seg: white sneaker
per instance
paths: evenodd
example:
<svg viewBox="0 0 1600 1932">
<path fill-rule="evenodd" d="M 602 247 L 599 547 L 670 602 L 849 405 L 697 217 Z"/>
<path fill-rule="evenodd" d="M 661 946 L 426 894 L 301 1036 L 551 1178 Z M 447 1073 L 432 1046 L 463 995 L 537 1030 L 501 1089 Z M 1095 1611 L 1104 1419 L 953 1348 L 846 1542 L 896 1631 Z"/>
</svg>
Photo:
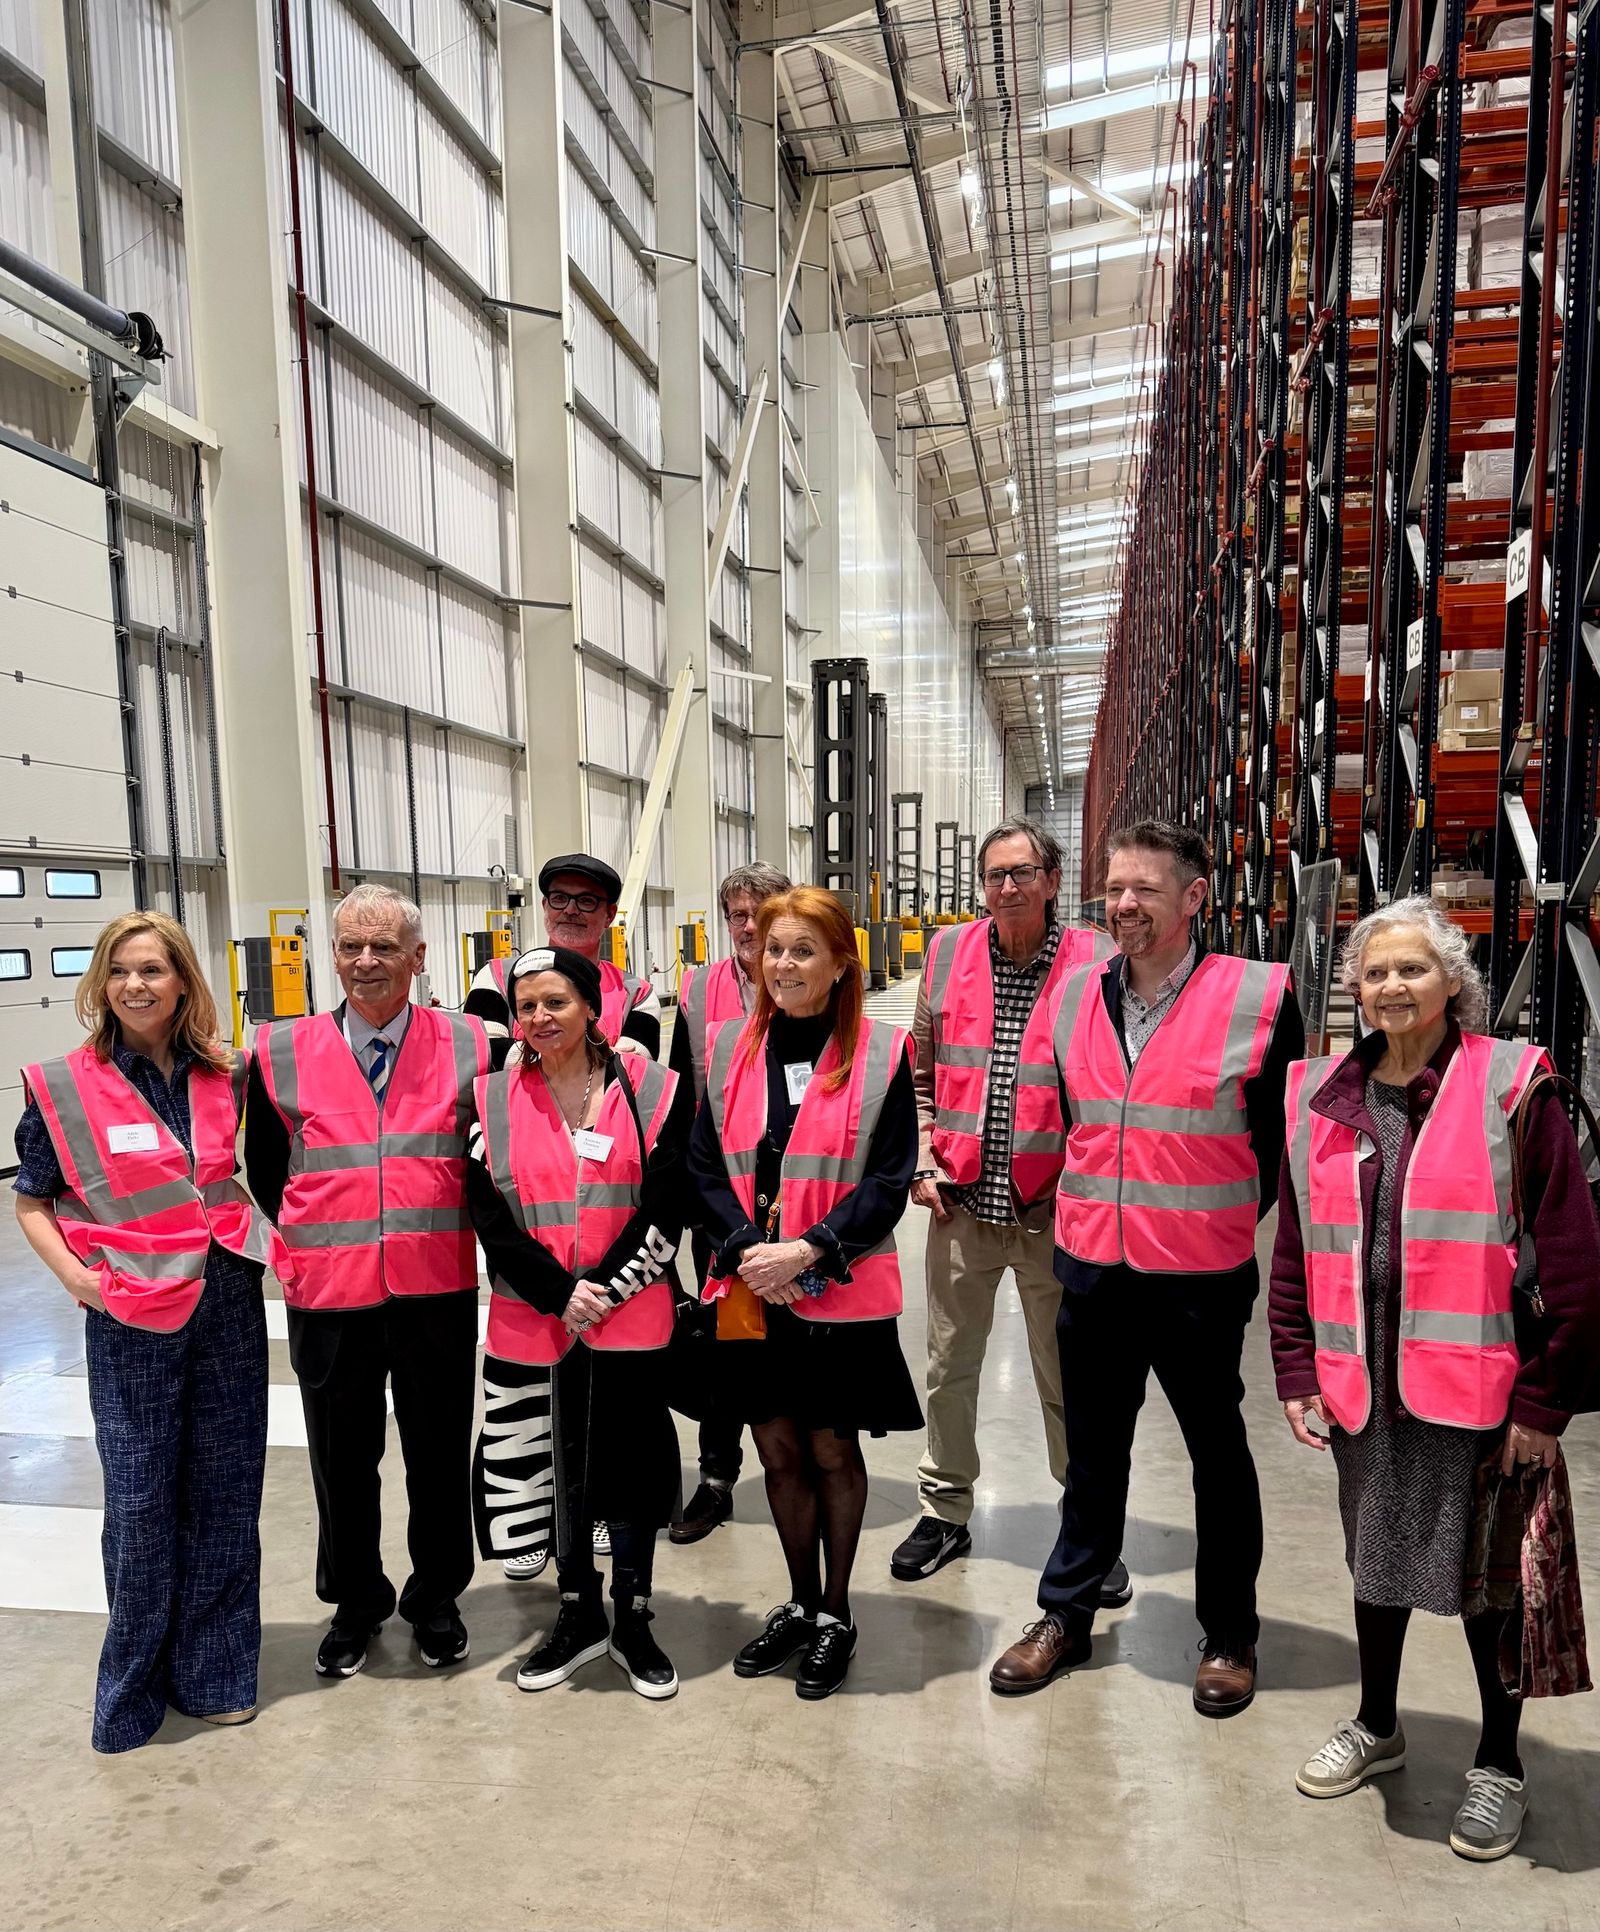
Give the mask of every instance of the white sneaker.
<svg viewBox="0 0 1600 1932">
<path fill-rule="evenodd" d="M 531 1580 L 541 1575 L 548 1563 L 550 1552 L 549 1545 L 506 1558 L 502 1566 L 506 1579 L 516 1581 Z"/>
<path fill-rule="evenodd" d="M 1327 1743 L 1300 1768 L 1295 1781 L 1300 1792 L 1314 1798 L 1332 1798 L 1353 1791 L 1373 1776 L 1403 1768 L 1406 1748 L 1403 1730 L 1399 1726 L 1391 1738 L 1379 1739 L 1353 1718 L 1339 1721 Z"/>
<path fill-rule="evenodd" d="M 1451 1849 L 1466 1859 L 1483 1862 L 1505 1857 L 1519 1841 L 1529 1801 L 1525 1781 L 1491 1769 L 1473 1768 L 1466 1773 L 1467 1794 L 1455 1816 L 1449 1838 Z"/>
<path fill-rule="evenodd" d="M 598 1522 L 594 1525 L 593 1538 L 593 1551 L 596 1556 L 609 1556 L 611 1552 L 611 1540 L 608 1523 Z"/>
</svg>

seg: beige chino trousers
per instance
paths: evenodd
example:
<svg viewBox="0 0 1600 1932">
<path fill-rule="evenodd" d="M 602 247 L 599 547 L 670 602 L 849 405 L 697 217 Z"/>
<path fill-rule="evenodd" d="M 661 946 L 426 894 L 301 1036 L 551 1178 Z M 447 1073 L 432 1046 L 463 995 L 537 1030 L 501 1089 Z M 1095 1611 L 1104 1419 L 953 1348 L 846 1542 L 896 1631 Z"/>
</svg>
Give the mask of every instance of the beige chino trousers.
<svg viewBox="0 0 1600 1932">
<path fill-rule="evenodd" d="M 1056 1323 L 1063 1292 L 1053 1272 L 1053 1229 L 1048 1212 L 1038 1209 L 1045 1225 L 1035 1233 L 1020 1225 L 1003 1227 L 981 1221 L 952 1203 L 949 1219 L 941 1223 L 930 1216 L 926 1249 L 928 1446 L 917 1473 L 922 1512 L 964 1526 L 972 1515 L 980 1462 L 976 1433 L 980 1378 L 1000 1286 L 1007 1271 L 1013 1271 L 1027 1329 L 1034 1378 L 1042 1412 L 1050 1470 L 1057 1483 L 1064 1483 L 1067 1455 Z"/>
</svg>

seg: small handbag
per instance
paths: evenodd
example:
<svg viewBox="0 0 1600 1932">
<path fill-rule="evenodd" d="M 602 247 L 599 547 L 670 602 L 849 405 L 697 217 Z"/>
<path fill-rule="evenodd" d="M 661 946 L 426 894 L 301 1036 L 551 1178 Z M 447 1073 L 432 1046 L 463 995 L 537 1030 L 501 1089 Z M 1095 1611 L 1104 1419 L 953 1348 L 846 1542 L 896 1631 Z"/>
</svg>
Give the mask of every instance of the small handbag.
<svg viewBox="0 0 1600 1932">
<path fill-rule="evenodd" d="M 765 1305 L 739 1274 L 729 1278 L 726 1290 L 716 1303 L 716 1337 L 718 1341 L 764 1339 L 767 1333 Z M 765 1233 L 769 1236 L 778 1219 L 779 1201 L 775 1199 L 766 1219 Z"/>
</svg>

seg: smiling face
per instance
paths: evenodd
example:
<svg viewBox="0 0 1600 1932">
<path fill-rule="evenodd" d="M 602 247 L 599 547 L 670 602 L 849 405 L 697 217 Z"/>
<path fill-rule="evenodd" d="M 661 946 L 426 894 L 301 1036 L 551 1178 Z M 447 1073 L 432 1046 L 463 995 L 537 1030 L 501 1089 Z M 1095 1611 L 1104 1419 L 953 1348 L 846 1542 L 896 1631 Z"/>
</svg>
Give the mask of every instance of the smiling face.
<svg viewBox="0 0 1600 1932">
<path fill-rule="evenodd" d="M 185 991 L 183 981 L 160 938 L 148 931 L 125 938 L 112 952 L 104 999 L 128 1039 L 162 1039 L 170 1031 Z"/>
<path fill-rule="evenodd" d="M 1108 926 L 1122 953 L 1131 959 L 1164 952 L 1187 933 L 1191 919 L 1204 903 L 1207 886 L 1202 877 L 1183 884 L 1175 858 L 1167 851 L 1128 846 L 1110 853 L 1106 884 L 1106 915 Z"/>
<path fill-rule="evenodd" d="M 1394 1037 L 1423 1036 L 1443 1026 L 1450 999 L 1461 991 L 1461 981 L 1448 979 L 1424 932 L 1410 925 L 1378 930 L 1365 945 L 1357 991 L 1366 1024 Z"/>
<path fill-rule="evenodd" d="M 543 901 L 545 928 L 551 944 L 567 947 L 594 961 L 598 960 L 602 938 L 615 915 L 617 903 L 608 901 L 605 893 L 587 874 L 559 873 L 550 879 Z"/>
<path fill-rule="evenodd" d="M 807 1017 L 824 1011 L 842 967 L 817 928 L 801 918 L 784 917 L 774 920 L 768 933 L 762 966 L 766 990 L 776 1006 L 790 1017 Z"/>
<path fill-rule="evenodd" d="M 347 913 L 342 907 L 335 915 L 333 939 L 336 971 L 348 1001 L 369 1024 L 383 1025 L 410 999 L 413 978 L 424 969 L 426 944 L 413 934 L 398 908 L 368 906 Z"/>
<path fill-rule="evenodd" d="M 986 910 L 1004 933 L 1039 931 L 1045 926 L 1047 906 L 1054 903 L 1060 884 L 1060 871 L 1045 871 L 1031 839 L 1020 833 L 991 841 L 983 856 L 982 882 Z M 1016 867 L 1023 871 L 1025 882 L 1020 882 L 1012 873 Z"/>
<path fill-rule="evenodd" d="M 762 900 L 747 891 L 730 894 L 724 913 L 730 941 L 740 966 L 753 978 L 756 972 L 759 949 L 757 918 Z"/>
<path fill-rule="evenodd" d="M 515 988 L 515 1011 L 518 1028 L 529 1051 L 543 1058 L 562 1059 L 581 1048 L 592 1015 L 589 1007 L 562 973 L 547 971 L 518 978 Z"/>
</svg>

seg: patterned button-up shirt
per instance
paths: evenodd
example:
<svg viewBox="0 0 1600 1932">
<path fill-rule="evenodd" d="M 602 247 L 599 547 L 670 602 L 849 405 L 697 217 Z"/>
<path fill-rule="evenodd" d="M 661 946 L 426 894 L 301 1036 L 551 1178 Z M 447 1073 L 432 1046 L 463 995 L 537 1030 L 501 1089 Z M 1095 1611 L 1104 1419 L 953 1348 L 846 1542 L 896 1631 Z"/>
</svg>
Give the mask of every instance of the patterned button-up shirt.
<svg viewBox="0 0 1600 1932">
<path fill-rule="evenodd" d="M 1023 966 L 1014 965 L 999 945 L 997 925 L 991 925 L 989 943 L 994 992 L 994 1036 L 989 1061 L 980 1173 L 975 1183 L 957 1194 L 960 1204 L 978 1220 L 1002 1226 L 1015 1224 L 1016 1216 L 1011 1177 L 1015 1088 L 1022 1039 L 1041 987 L 1052 966 L 1061 940 L 1061 926 L 1052 920 L 1039 953 Z"/>
<path fill-rule="evenodd" d="M 1123 1035 L 1130 1066 L 1137 1063 L 1140 1053 L 1175 1000 L 1196 967 L 1198 950 L 1192 940 L 1184 958 L 1159 985 L 1152 1000 L 1147 1002 L 1133 990 L 1124 966 L 1121 991 L 1121 1014 Z"/>
</svg>

